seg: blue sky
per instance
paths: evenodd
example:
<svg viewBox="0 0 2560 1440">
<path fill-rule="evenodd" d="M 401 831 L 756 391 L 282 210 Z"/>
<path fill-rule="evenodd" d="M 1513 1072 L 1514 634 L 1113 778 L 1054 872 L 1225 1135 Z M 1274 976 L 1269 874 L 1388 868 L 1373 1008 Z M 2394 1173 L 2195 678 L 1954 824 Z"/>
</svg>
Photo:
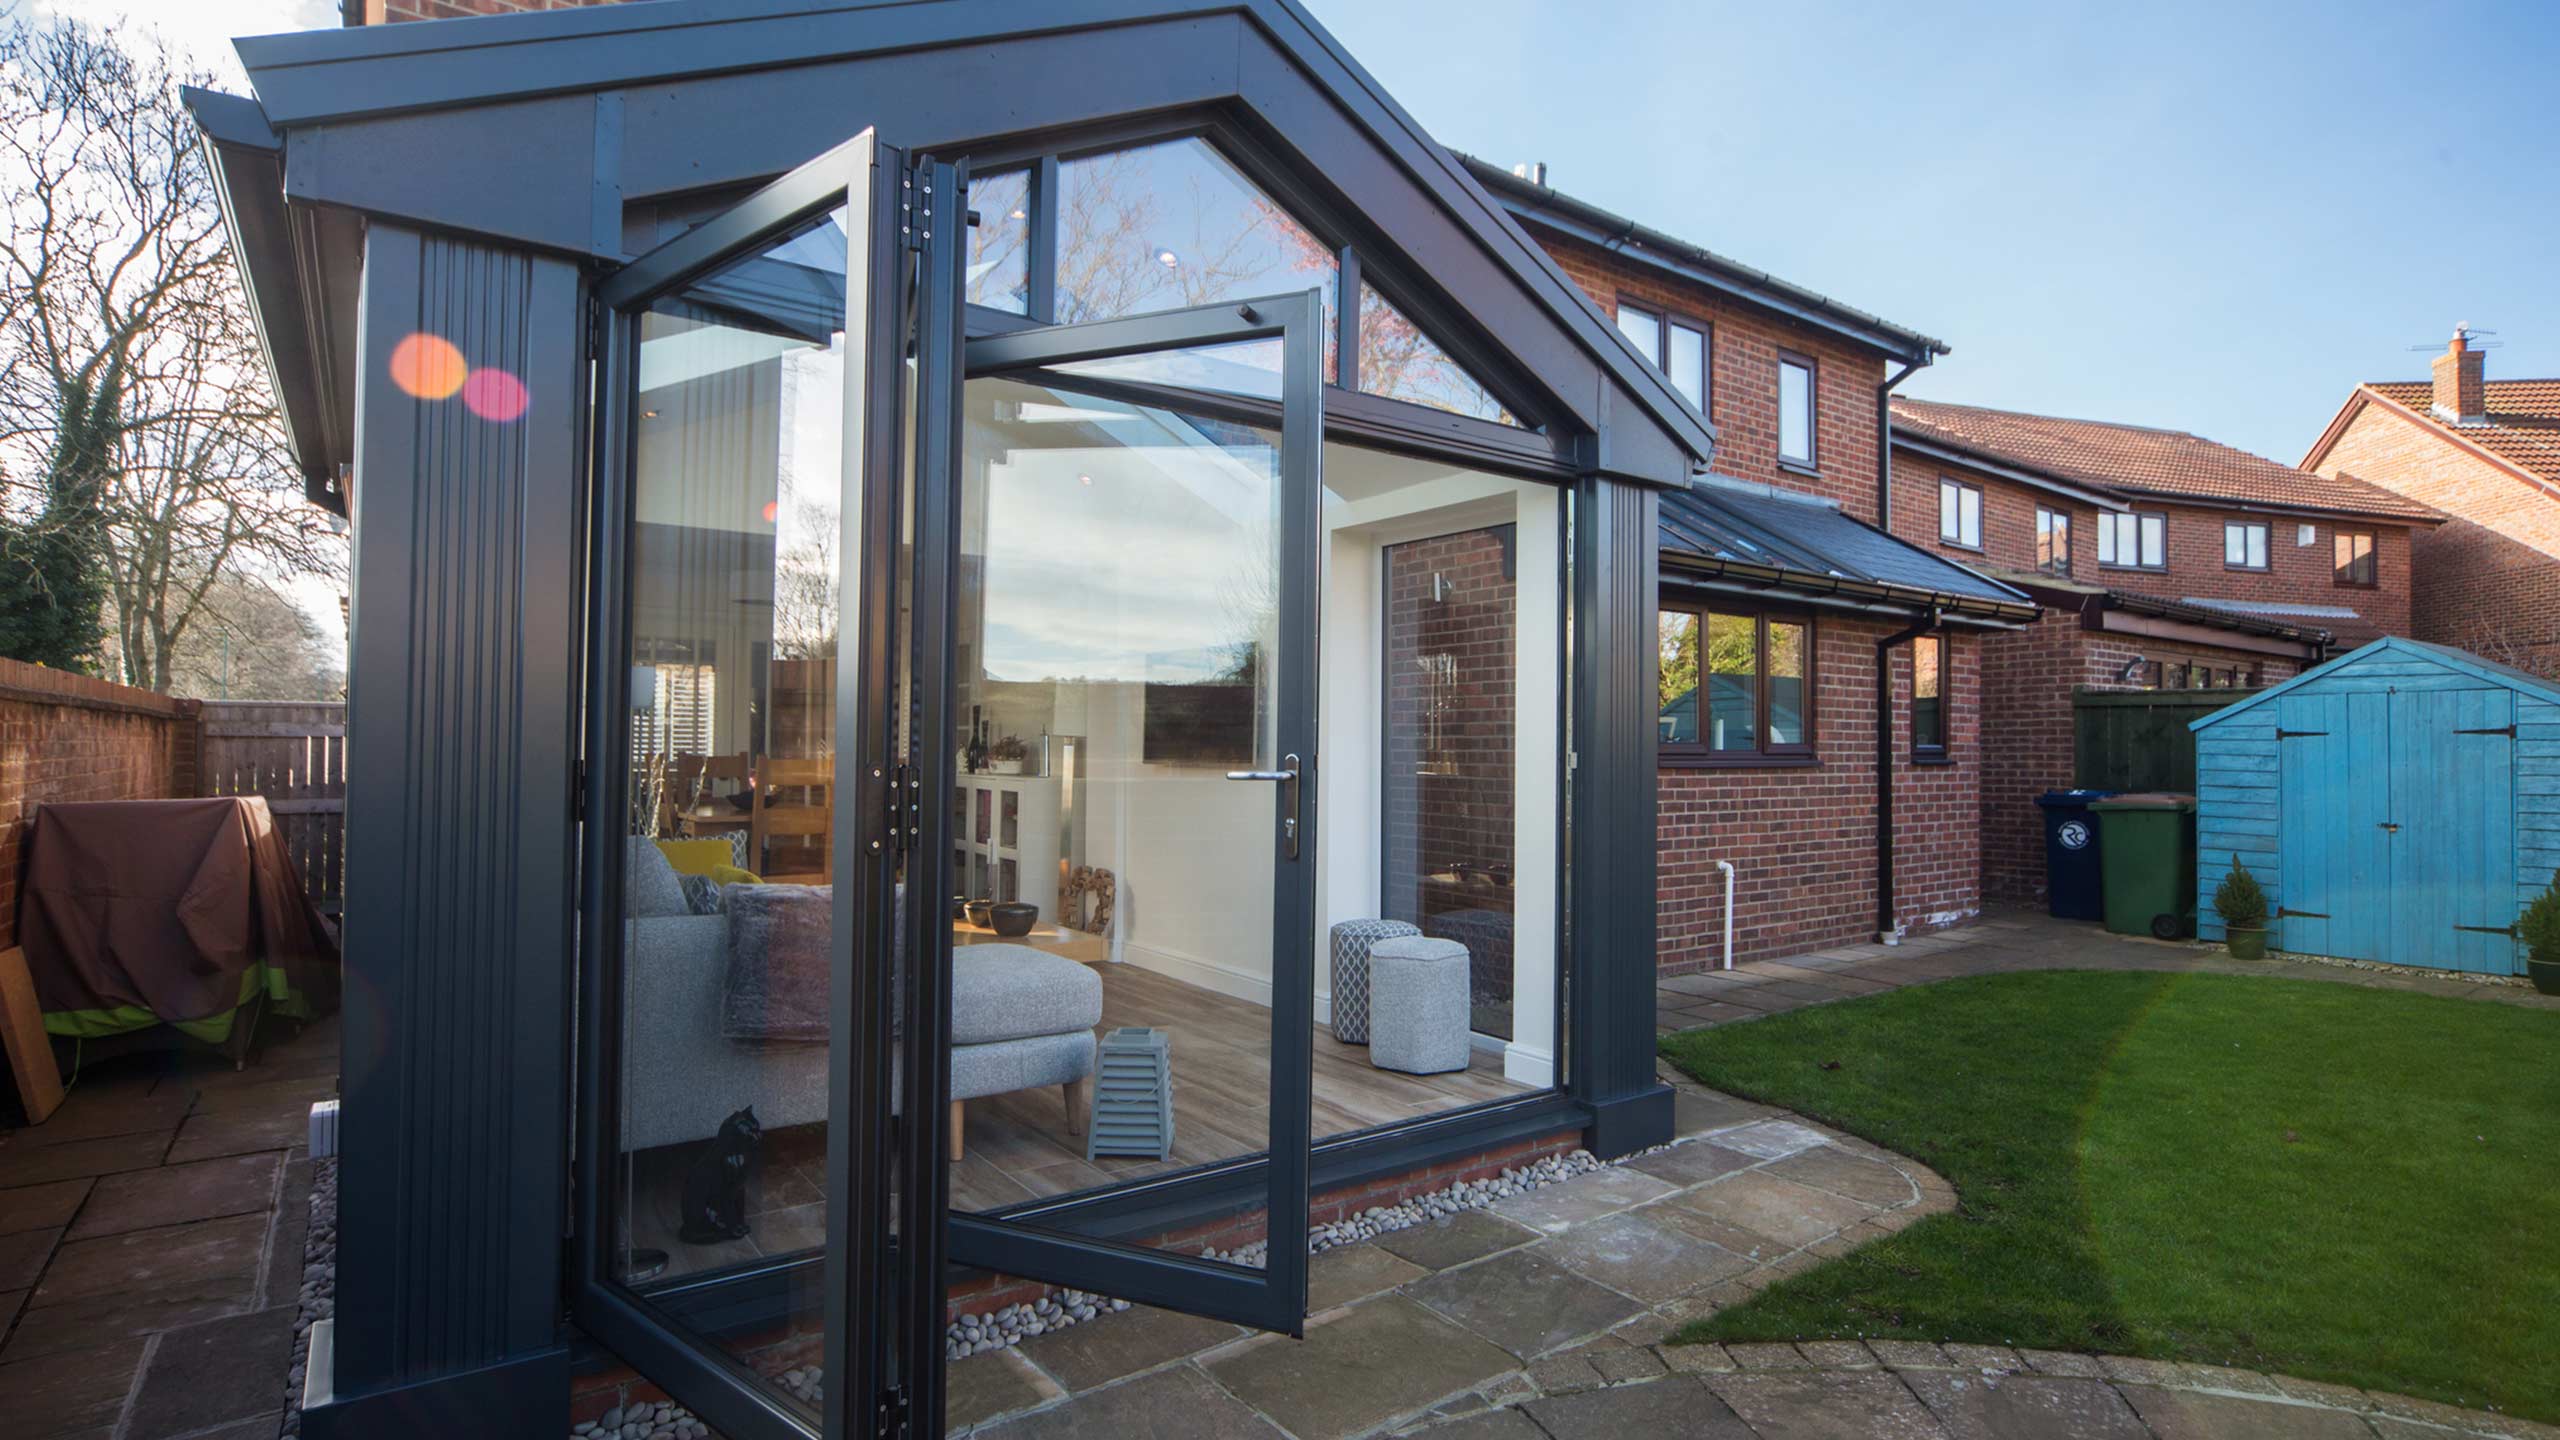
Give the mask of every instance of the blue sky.
<svg viewBox="0 0 2560 1440">
<path fill-rule="evenodd" d="M 1443 142 L 1502 164 L 1543 159 L 1557 188 L 1949 342 L 1955 352 L 1905 385 L 1921 397 L 2178 428 L 2296 462 L 2357 381 L 2420 377 L 2457 320 L 2496 331 L 2490 377 L 2560 376 L 2560 4 L 1847 5 L 1485 0 L 1306 0 L 1313 12 Z"/>
</svg>

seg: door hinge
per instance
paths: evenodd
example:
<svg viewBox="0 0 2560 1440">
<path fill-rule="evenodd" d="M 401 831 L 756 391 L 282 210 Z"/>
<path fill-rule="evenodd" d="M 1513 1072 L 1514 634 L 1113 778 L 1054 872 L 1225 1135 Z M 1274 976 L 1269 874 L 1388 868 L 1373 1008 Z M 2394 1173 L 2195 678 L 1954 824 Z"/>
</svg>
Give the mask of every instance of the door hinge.
<svg viewBox="0 0 2560 1440">
<path fill-rule="evenodd" d="M 878 1400 L 874 1433 L 878 1440 L 907 1440 L 911 1421 L 908 1397 L 903 1387 L 895 1387 L 881 1392 Z"/>
<path fill-rule="evenodd" d="M 2330 732 L 2305 730 L 2287 730 L 2280 728 L 2276 731 L 2276 737 L 2280 740 L 2292 738 L 2325 736 Z"/>
<path fill-rule="evenodd" d="M 2279 917 L 2331 919 L 2326 912 L 2313 912 L 2280 906 L 2276 912 Z"/>
<path fill-rule="evenodd" d="M 584 823 L 588 809 L 588 769 L 585 761 L 579 761 L 575 768 L 573 777 L 572 818 L 573 823 Z"/>
<path fill-rule="evenodd" d="M 2505 936 L 2512 939 L 2515 935 L 2515 926 L 2496 927 L 2465 925 L 2457 925 L 2451 927 L 2460 932 L 2487 934 Z"/>
<path fill-rule="evenodd" d="M 603 305 L 597 295 L 590 293 L 586 300 L 586 335 L 587 341 L 586 358 L 591 361 L 600 359 L 604 343 Z"/>
<path fill-rule="evenodd" d="M 920 252 L 927 250 L 933 237 L 931 232 L 932 198 L 931 169 L 926 163 L 910 164 L 901 179 L 901 231 L 908 248 Z"/>
<path fill-rule="evenodd" d="M 2453 733 L 2459 735 L 2498 735 L 2513 739 L 2516 735 L 2515 726 L 2511 723 L 2507 726 L 2478 729 L 2456 729 Z"/>
<path fill-rule="evenodd" d="M 888 776 L 888 808 L 887 821 L 890 843 L 896 854 L 904 855 L 912 852 L 920 837 L 920 776 L 916 766 L 902 764 L 891 767 Z"/>
</svg>

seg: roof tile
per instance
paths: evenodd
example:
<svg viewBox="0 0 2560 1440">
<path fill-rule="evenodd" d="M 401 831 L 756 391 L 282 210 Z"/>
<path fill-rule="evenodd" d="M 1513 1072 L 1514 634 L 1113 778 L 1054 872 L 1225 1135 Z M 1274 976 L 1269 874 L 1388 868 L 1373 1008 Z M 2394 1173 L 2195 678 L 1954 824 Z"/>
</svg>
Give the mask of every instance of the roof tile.
<svg viewBox="0 0 2560 1440">
<path fill-rule="evenodd" d="M 2370 382 L 2363 388 L 2409 409 L 2505 461 L 2547 480 L 2560 481 L 2560 379 L 2518 379 L 2486 381 L 2486 424 L 2453 426 L 2436 418 L 2432 410 L 2434 394 L 2432 382 Z"/>
</svg>

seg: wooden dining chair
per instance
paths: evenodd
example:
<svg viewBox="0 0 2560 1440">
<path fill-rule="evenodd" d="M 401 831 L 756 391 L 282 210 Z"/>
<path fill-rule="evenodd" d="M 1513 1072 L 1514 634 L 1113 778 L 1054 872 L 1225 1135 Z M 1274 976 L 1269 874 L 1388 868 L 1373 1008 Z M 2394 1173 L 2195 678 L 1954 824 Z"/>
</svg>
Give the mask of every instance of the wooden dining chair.
<svg viewBox="0 0 2560 1440">
<path fill-rule="evenodd" d="M 795 868 L 788 874 L 775 874 L 769 869 L 759 870 L 769 882 L 820 884 L 828 880 L 834 775 L 832 758 L 792 758 L 765 756 L 756 765 L 755 799 L 751 809 L 750 854 L 762 868 L 777 864 L 767 851 L 774 838 L 815 841 L 813 845 L 794 848 L 804 852 L 791 857 Z"/>
</svg>

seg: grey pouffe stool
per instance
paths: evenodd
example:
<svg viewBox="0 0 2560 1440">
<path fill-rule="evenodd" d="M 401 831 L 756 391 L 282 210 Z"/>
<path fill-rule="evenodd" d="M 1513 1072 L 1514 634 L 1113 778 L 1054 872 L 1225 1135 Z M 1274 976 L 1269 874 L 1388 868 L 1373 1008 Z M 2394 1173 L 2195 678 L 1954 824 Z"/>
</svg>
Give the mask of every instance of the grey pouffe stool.
<svg viewBox="0 0 2560 1440">
<path fill-rule="evenodd" d="M 1440 1073 L 1467 1069 L 1471 1051 L 1468 950 L 1457 942 L 1444 939 L 1415 936 L 1385 939 L 1372 946 L 1369 957 L 1371 1062 L 1375 1067 L 1417 1074 Z"/>
<path fill-rule="evenodd" d="M 1419 936 L 1422 932 L 1411 923 L 1384 919 L 1356 919 L 1339 922 L 1331 927 L 1330 1004 L 1332 1033 L 1338 1041 L 1353 1044 L 1370 1044 L 1370 958 L 1373 946 L 1381 940 Z"/>
<path fill-rule="evenodd" d="M 1136 1026 L 1115 1028 L 1101 1037 L 1100 1068 L 1086 1150 L 1087 1161 L 1106 1156 L 1144 1156 L 1160 1160 L 1169 1159 L 1174 1141 L 1174 1116 L 1171 1092 L 1169 1033 L 1158 1028 Z"/>
</svg>

